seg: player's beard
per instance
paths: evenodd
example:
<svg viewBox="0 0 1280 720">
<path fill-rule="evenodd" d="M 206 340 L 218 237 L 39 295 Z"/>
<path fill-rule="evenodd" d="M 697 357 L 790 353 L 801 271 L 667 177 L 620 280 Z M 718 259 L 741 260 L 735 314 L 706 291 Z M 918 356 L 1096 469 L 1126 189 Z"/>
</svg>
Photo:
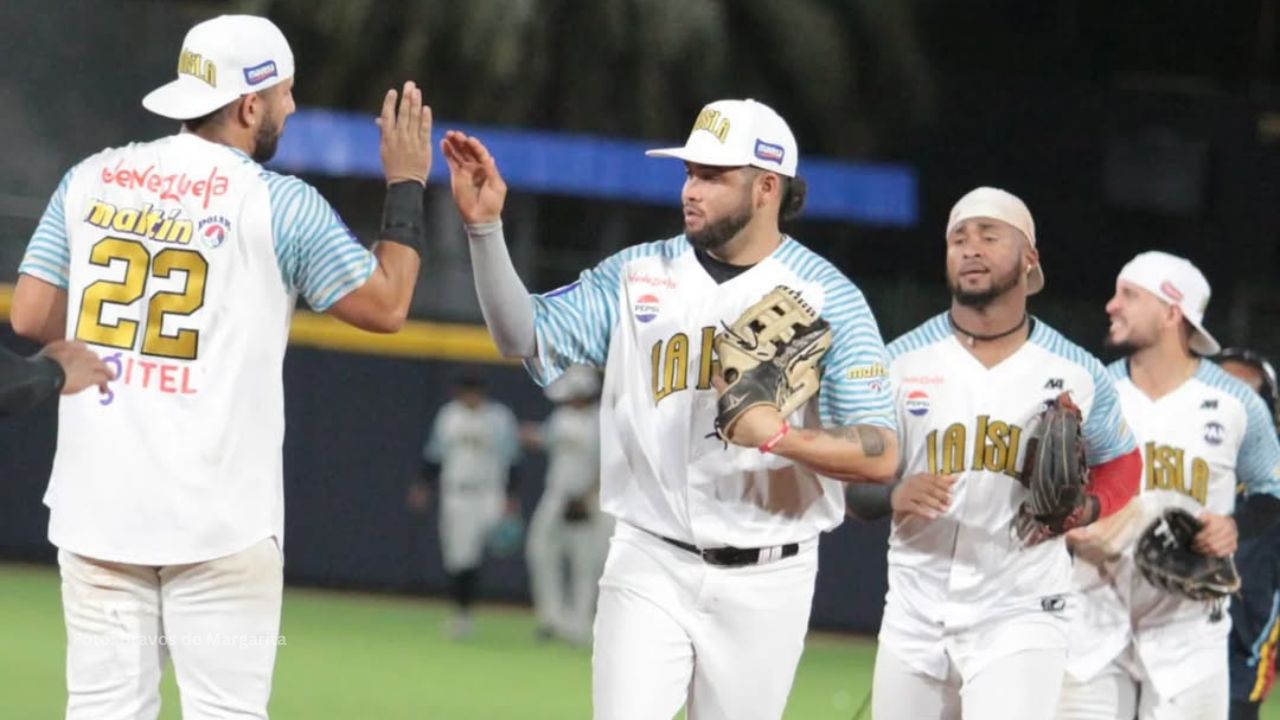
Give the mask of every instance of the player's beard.
<svg viewBox="0 0 1280 720">
<path fill-rule="evenodd" d="M 283 128 L 276 123 L 273 114 L 266 114 L 254 137 L 254 148 L 251 156 L 254 161 L 262 164 L 272 159 L 277 151 L 278 144 Z"/>
<path fill-rule="evenodd" d="M 1112 339 L 1112 335 L 1109 331 L 1103 339 L 1103 344 L 1106 349 L 1118 355 L 1127 357 L 1150 347 L 1156 343 L 1146 341 L 1130 327 L 1128 336 L 1125 339 L 1117 341 Z"/>
<path fill-rule="evenodd" d="M 958 279 L 948 279 L 952 296 L 961 305 L 979 309 L 987 307 L 994 301 L 1018 285 L 1020 278 L 1019 268 L 1024 264 L 1020 254 L 1018 259 L 1006 273 L 997 275 L 992 271 L 990 284 L 986 289 L 978 291 L 967 291 L 962 288 Z"/>
<path fill-rule="evenodd" d="M 705 252 L 717 250 L 722 247 L 739 233 L 751 220 L 753 216 L 753 210 L 748 202 L 738 213 L 732 213 L 713 222 L 707 222 L 701 230 L 694 232 L 686 229 L 686 237 L 694 247 Z"/>
</svg>

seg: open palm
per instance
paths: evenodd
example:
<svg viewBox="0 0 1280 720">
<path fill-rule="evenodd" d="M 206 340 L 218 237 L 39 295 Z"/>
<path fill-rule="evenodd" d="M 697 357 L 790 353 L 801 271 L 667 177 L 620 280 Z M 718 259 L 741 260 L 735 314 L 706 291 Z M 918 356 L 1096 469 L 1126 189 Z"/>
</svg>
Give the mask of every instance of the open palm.
<svg viewBox="0 0 1280 720">
<path fill-rule="evenodd" d="M 492 156 L 479 140 L 456 131 L 448 131 L 441 143 L 441 150 L 448 164 L 453 196 L 464 221 L 470 224 L 491 222 L 499 219 L 504 205 L 507 188 Z"/>
</svg>

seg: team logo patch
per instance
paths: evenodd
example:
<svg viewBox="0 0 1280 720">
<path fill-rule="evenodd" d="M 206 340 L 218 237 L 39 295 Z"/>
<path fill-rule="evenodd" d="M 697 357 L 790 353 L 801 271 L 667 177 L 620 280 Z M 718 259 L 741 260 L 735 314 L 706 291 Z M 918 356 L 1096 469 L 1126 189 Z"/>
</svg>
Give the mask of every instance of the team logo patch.
<svg viewBox="0 0 1280 720">
<path fill-rule="evenodd" d="M 1225 438 L 1225 429 L 1223 425 L 1215 421 L 1211 421 L 1205 425 L 1204 441 L 1210 445 L 1216 446 L 1221 444 Z"/>
<path fill-rule="evenodd" d="M 762 140 L 756 140 L 754 154 L 758 159 L 779 164 L 783 162 L 785 152 L 783 147 L 778 145 L 766 142 Z"/>
<path fill-rule="evenodd" d="M 910 414 L 917 417 L 921 417 L 927 414 L 930 408 L 930 399 L 926 392 L 920 390 L 916 390 L 908 393 L 905 403 L 905 407 Z"/>
<path fill-rule="evenodd" d="M 207 248 L 214 249 L 222 245 L 230 231 L 231 224 L 224 216 L 211 216 L 203 219 L 198 223 L 197 230 L 200 240 Z"/>
<path fill-rule="evenodd" d="M 258 65 L 244 69 L 244 75 L 246 82 L 250 85 L 256 85 L 265 81 L 278 75 L 277 67 L 274 61 L 269 60 Z"/>
<path fill-rule="evenodd" d="M 646 294 L 639 297 L 636 301 L 633 307 L 635 318 L 642 323 L 648 323 L 655 319 L 658 315 L 660 310 L 660 300 L 657 296 L 650 294 Z"/>
<path fill-rule="evenodd" d="M 1171 281 L 1166 280 L 1161 283 L 1160 288 L 1165 295 L 1176 302 L 1180 302 L 1184 297 L 1182 293 Z"/>
</svg>

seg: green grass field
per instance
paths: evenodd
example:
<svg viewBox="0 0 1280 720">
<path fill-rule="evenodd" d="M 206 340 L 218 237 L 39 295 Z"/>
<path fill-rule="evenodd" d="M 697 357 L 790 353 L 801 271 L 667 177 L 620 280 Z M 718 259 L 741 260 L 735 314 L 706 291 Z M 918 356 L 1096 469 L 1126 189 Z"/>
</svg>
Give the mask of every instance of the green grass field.
<svg viewBox="0 0 1280 720">
<path fill-rule="evenodd" d="M 475 636 L 463 643 L 449 642 L 442 632 L 447 607 L 434 601 L 286 588 L 282 633 L 286 641 L 278 656 L 271 710 L 275 720 L 320 719 L 559 720 L 590 717 L 589 651 L 534 642 L 532 615 L 519 608 L 487 607 L 478 615 Z M 0 565 L 0 614 L 6 634 L 0 648 L 0 717 L 37 720 L 62 717 L 64 703 L 63 656 L 65 641 L 55 569 Z M 873 667 L 874 645 L 870 640 L 817 633 L 810 636 L 785 716 L 793 720 L 850 720 L 866 697 Z M 176 687 L 170 673 L 165 677 L 162 719 L 179 719 Z M 1280 720 L 1280 709 L 1273 704 L 1262 716 L 1268 720 Z"/>
</svg>

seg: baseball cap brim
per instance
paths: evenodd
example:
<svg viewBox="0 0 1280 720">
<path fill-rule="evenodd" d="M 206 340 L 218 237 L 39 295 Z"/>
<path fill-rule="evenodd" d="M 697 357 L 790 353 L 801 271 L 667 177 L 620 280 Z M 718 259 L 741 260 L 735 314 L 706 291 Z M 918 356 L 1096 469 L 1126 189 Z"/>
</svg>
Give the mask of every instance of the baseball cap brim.
<svg viewBox="0 0 1280 720">
<path fill-rule="evenodd" d="M 750 163 L 742 161 L 728 161 L 722 153 L 717 153 L 697 148 L 683 147 L 650 149 L 644 153 L 649 157 L 667 157 L 679 159 L 697 164 L 715 167 L 740 167 Z"/>
<path fill-rule="evenodd" d="M 143 107 L 156 114 L 176 120 L 188 120 L 204 116 L 236 100 L 240 96 L 232 91 L 221 91 L 211 87 L 199 79 L 184 75 L 148 93 L 142 100 Z"/>
<path fill-rule="evenodd" d="M 1202 356 L 1214 356 L 1221 352 L 1221 346 L 1215 338 L 1203 327 L 1202 323 L 1197 323 L 1188 318 L 1184 314 L 1184 318 L 1195 329 L 1196 333 L 1189 338 L 1189 346 L 1193 351 Z"/>
</svg>

